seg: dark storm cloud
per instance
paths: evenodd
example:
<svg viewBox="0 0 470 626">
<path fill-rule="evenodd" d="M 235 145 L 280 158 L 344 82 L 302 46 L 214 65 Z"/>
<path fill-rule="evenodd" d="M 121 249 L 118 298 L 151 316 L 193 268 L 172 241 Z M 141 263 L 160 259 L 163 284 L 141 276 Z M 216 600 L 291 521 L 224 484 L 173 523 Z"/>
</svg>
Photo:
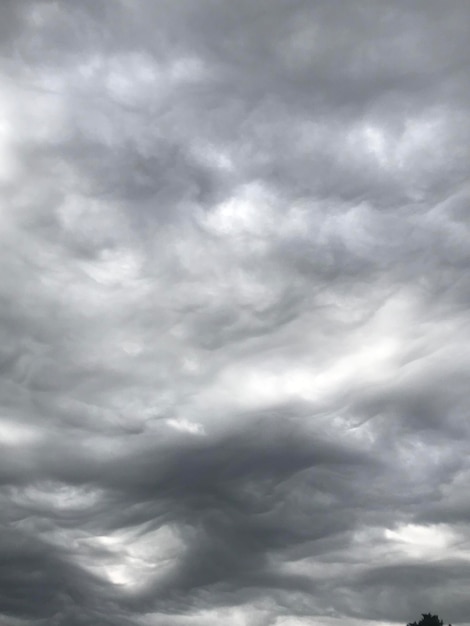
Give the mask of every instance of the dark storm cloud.
<svg viewBox="0 0 470 626">
<path fill-rule="evenodd" d="M 468 394 L 469 143 L 468 8 L 467 2 L 310 2 L 294 1 L 27 1 L 2 3 L 0 10 L 0 263 L 3 271 L 0 286 L 0 625 L 192 626 L 218 624 L 255 626 L 414 621 L 424 610 L 457 624 L 468 621 Z"/>
</svg>

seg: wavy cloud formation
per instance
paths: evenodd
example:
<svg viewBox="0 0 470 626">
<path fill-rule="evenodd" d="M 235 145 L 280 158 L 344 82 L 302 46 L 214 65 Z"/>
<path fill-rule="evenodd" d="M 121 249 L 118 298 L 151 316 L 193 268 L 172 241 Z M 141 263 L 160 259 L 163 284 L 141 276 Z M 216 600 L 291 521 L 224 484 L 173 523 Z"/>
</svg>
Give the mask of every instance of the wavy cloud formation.
<svg viewBox="0 0 470 626">
<path fill-rule="evenodd" d="M 3 0 L 0 9 L 0 375 L 0 625 L 5 626 L 322 626 L 405 623 L 430 610 L 452 623 L 468 623 L 470 434 L 468 412 L 470 253 L 470 151 L 469 2 L 457 0 L 420 2 L 305 0 L 54 1 Z"/>
</svg>

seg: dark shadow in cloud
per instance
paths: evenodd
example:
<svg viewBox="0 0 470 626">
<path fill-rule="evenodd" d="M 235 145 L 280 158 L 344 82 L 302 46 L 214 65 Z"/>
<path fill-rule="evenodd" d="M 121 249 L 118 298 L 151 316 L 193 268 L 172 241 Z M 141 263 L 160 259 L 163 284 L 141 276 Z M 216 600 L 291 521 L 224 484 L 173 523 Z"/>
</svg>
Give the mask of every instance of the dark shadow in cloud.
<svg viewBox="0 0 470 626">
<path fill-rule="evenodd" d="M 134 597 L 131 604 L 136 607 L 142 602 L 149 606 L 171 603 L 174 611 L 180 601 L 192 606 L 191 596 L 205 589 L 214 603 L 220 586 L 237 596 L 245 588 L 252 588 L 252 593 L 264 594 L 267 590 L 296 588 L 308 592 L 314 583 L 308 576 L 291 575 L 276 571 L 273 558 L 299 558 L 303 545 L 308 555 L 322 554 L 330 538 L 339 537 L 341 544 L 356 528 L 362 516 L 356 502 L 357 490 L 364 476 L 380 470 L 380 462 L 362 450 L 315 438 L 292 425 L 272 422 L 211 442 L 204 441 L 170 451 L 147 450 L 112 469 L 110 476 L 114 489 L 127 488 L 120 497 L 129 500 L 123 513 L 118 516 L 118 527 L 127 519 L 133 523 L 170 524 L 174 526 L 185 547 L 183 556 L 165 576 Z M 138 502 L 147 503 L 131 516 L 125 510 L 134 510 Z"/>
</svg>

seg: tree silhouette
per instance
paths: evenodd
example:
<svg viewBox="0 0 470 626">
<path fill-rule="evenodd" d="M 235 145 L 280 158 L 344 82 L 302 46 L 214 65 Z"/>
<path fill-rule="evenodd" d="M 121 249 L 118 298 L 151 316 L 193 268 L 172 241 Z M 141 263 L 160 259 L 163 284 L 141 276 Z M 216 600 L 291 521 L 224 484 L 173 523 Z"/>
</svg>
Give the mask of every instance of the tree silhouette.
<svg viewBox="0 0 470 626">
<path fill-rule="evenodd" d="M 423 613 L 420 621 L 416 622 L 408 623 L 407 626 L 443 626 L 443 621 L 437 615 L 433 615 L 430 613 Z"/>
</svg>

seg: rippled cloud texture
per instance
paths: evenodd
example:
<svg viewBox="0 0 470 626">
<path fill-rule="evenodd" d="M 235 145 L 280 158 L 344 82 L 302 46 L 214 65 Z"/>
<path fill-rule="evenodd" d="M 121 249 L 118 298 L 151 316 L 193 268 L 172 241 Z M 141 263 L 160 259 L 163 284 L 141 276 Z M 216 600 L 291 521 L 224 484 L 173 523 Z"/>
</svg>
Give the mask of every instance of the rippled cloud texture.
<svg viewBox="0 0 470 626">
<path fill-rule="evenodd" d="M 470 186 L 470 5 L 469 1 L 293 0 L 2 0 L 0 8 L 0 398 L 0 625 L 5 626 L 318 626 L 407 623 L 430 611 L 455 624 L 470 621 L 470 435 L 469 408 Z"/>
</svg>

